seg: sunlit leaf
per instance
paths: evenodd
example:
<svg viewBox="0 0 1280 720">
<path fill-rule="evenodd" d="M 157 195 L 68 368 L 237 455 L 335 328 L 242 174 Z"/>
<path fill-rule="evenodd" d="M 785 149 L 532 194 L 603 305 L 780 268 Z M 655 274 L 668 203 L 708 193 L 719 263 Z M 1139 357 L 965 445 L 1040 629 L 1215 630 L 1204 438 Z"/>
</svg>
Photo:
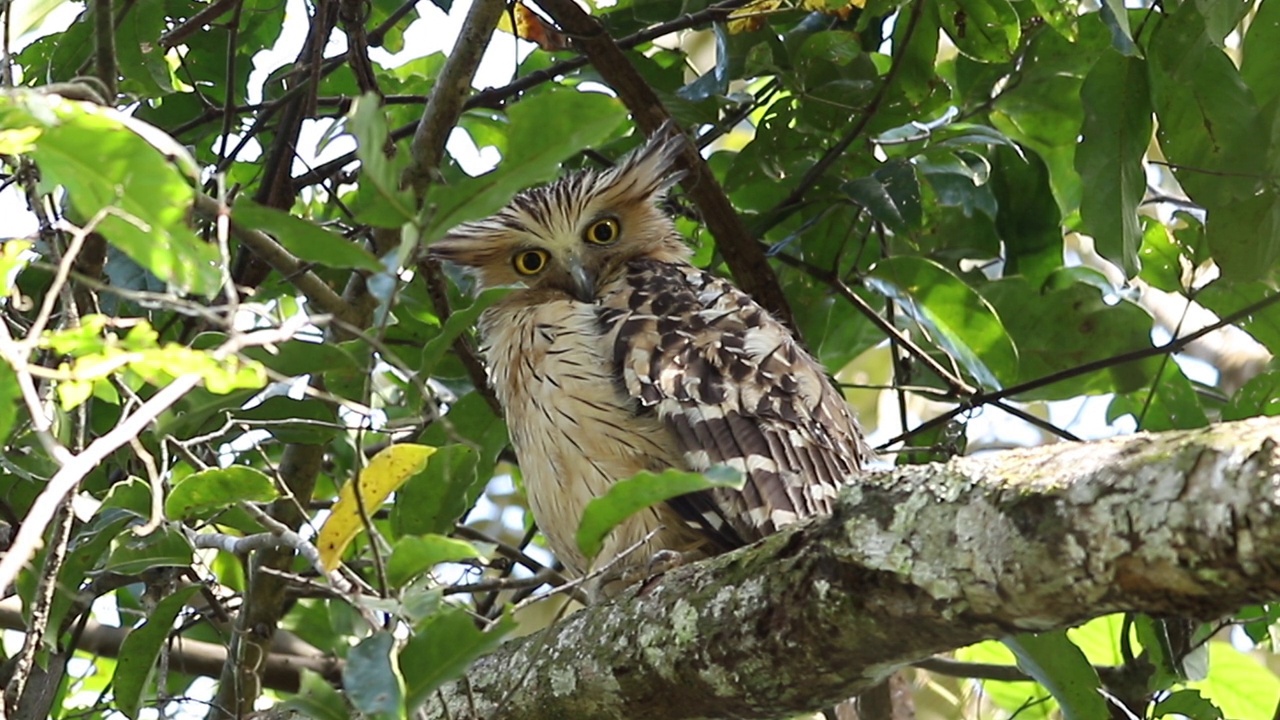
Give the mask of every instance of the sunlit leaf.
<svg viewBox="0 0 1280 720">
<path fill-rule="evenodd" d="M 479 557 L 479 551 L 468 542 L 440 535 L 429 534 L 421 536 L 408 536 L 401 538 L 396 542 L 388 559 L 386 569 L 388 583 L 395 587 L 400 587 L 440 563 L 457 561 Z"/>
<path fill-rule="evenodd" d="M 1069 640 L 1063 631 L 1037 634 L 1022 634 L 1002 640 L 1017 657 L 1018 666 L 1048 689 L 1059 704 L 1066 720 L 1090 720 L 1109 716 L 1107 705 L 1101 693 L 1101 683 L 1095 670 L 1076 645 Z"/>
<path fill-rule="evenodd" d="M 343 687 L 350 702 L 363 716 L 380 720 L 392 720 L 402 717 L 402 699 L 404 695 L 404 681 L 399 671 L 395 656 L 396 639 L 390 632 L 379 631 L 363 640 L 349 651 L 343 675 Z"/>
<path fill-rule="evenodd" d="M 696 473 L 670 469 L 658 473 L 642 472 L 631 478 L 612 484 L 604 495 L 595 498 L 586 505 L 576 536 L 577 545 L 586 557 L 594 557 L 600 550 L 610 532 L 630 516 L 659 502 L 690 493 L 717 488 L 741 489 L 744 480 L 741 473 L 726 466 L 716 466 L 704 473 Z"/>
<path fill-rule="evenodd" d="M 336 568 L 347 546 L 363 527 L 361 507 L 369 514 L 379 508 L 388 496 L 411 478 L 424 472 L 431 465 L 428 461 L 438 450 L 429 446 L 409 444 L 397 444 L 384 449 L 375 455 L 360 473 L 357 481 L 346 483 L 317 537 L 316 543 L 327 571 Z M 360 498 L 355 497 L 359 487 Z"/>
<path fill-rule="evenodd" d="M 1018 355 L 1000 318 L 993 307 L 968 285 L 941 266 L 923 258 L 902 256 L 880 261 L 867 279 L 868 284 L 882 294 L 897 301 L 969 372 L 985 386 L 996 388 L 1017 375 Z"/>
<path fill-rule="evenodd" d="M 399 670 L 407 678 L 405 708 L 411 712 L 419 706 L 431 692 L 445 682 L 459 676 L 478 658 L 494 649 L 517 624 L 506 615 L 484 632 L 477 628 L 470 614 L 454 607 L 442 610 L 422 624 L 399 654 Z"/>
<path fill-rule="evenodd" d="M 148 614 L 145 622 L 129 632 L 120 645 L 116 669 L 112 682 L 114 699 L 117 707 L 130 718 L 137 718 L 142 704 L 142 695 L 150 679 L 161 650 L 173 628 L 174 620 L 189 598 L 199 590 L 200 586 L 187 586 L 160 600 Z"/>
<path fill-rule="evenodd" d="M 240 502 L 269 502 L 279 495 L 271 479 L 259 470 L 241 465 L 235 465 L 222 468 L 213 468 L 193 473 L 174 486 L 165 501 L 165 514 L 169 519 L 176 520 L 204 517 Z"/>
</svg>

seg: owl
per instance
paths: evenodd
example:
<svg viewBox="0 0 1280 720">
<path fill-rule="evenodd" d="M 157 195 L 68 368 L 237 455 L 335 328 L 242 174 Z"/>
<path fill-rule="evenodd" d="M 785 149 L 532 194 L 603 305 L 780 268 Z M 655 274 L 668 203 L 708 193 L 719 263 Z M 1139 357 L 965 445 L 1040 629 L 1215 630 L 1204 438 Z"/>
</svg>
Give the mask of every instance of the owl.
<svg viewBox="0 0 1280 720">
<path fill-rule="evenodd" d="M 742 473 L 742 490 L 715 489 L 684 495 L 638 513 L 614 530 L 595 563 L 638 568 L 659 552 L 692 561 L 750 543 L 796 520 L 829 511 L 837 489 L 858 476 L 866 452 L 859 427 L 820 364 L 804 350 L 790 330 L 732 284 L 690 264 L 690 251 L 660 203 L 682 174 L 675 165 L 686 138 L 661 133 L 608 170 L 580 172 L 520 193 L 492 217 L 459 225 L 429 247 L 429 256 L 467 268 L 483 287 L 518 287 L 482 315 L 478 327 L 492 387 L 502 405 L 535 520 L 556 555 L 575 576 L 591 569 L 574 538 L 585 506 L 615 484 L 640 472 L 674 468 L 696 472 L 725 464 Z"/>
</svg>

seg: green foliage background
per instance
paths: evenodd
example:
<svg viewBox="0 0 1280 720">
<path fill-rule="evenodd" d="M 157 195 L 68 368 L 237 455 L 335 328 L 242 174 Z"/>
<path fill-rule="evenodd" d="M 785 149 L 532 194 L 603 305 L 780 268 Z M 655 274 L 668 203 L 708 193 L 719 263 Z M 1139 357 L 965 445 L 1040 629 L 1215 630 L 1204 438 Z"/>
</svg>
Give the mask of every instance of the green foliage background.
<svg viewBox="0 0 1280 720">
<path fill-rule="evenodd" d="M 28 239 L 0 225 L 4 335 L 0 337 L 0 516 L 15 533 L 55 474 L 181 376 L 201 381 L 79 479 L 80 511 L 58 514 L 35 561 L 15 583 L 25 613 L 5 626 L 43 632 L 27 657 L 84 661 L 53 679 L 52 717 L 130 716 L 206 693 L 179 663 L 157 663 L 175 636 L 233 647 L 230 625 L 257 569 L 226 550 L 193 550 L 195 535 L 252 536 L 317 517 L 373 450 L 397 440 L 443 448 L 388 511 L 368 508 L 378 540 L 359 542 L 348 559 L 361 599 L 323 593 L 303 557 L 285 563 L 298 580 L 275 601 L 278 626 L 345 664 L 321 664 L 266 695 L 312 717 L 400 717 L 517 627 L 526 632 L 554 619 L 556 601 L 515 607 L 540 585 L 492 591 L 477 583 L 533 576 L 548 558 L 530 524 L 502 420 L 478 386 L 471 325 L 500 292 L 471 297 L 464 277 L 443 278 L 419 262 L 421 247 L 458 222 L 488 215 L 521 188 L 615 159 L 642 141 L 622 99 L 600 91 L 601 75 L 570 51 L 525 50 L 509 85 L 473 95 L 456 126 L 502 162 L 475 178 L 447 157 L 421 205 L 399 182 L 410 161 L 408 141 L 445 56 L 405 53 L 405 28 L 452 5 L 372 0 L 353 18 L 322 2 L 301 22 L 278 0 L 92 2 L 67 29 L 39 37 L 9 58 L 14 79 L 0 95 L 0 154 L 8 212 L 24 201 L 40 225 Z M 844 2 L 756 4 L 754 29 L 726 17 L 732 3 L 624 0 L 595 12 L 676 121 L 696 139 L 728 198 L 763 246 L 801 332 L 897 463 L 943 459 L 965 449 L 964 423 L 979 410 L 1030 425 L 1044 440 L 1100 430 L 1051 424 L 1045 403 L 1091 397 L 1108 401 L 1107 421 L 1153 431 L 1280 413 L 1280 375 L 1267 360 L 1280 349 L 1280 182 L 1280 0 L 1194 0 L 1092 4 L 1058 0 L 873 0 L 848 12 Z M 1039 683 L 983 683 L 917 673 L 920 713 L 944 717 L 1096 717 L 1100 666 L 1146 666 L 1139 716 L 1272 718 L 1280 692 L 1275 673 L 1238 651 L 1244 637 L 1268 650 L 1277 610 L 1268 604 L 1171 644 L 1162 620 L 1107 617 L 1078 630 L 1010 642 L 1013 657 Z M 1188 299 L 1249 334 L 1253 362 L 1211 384 L 1191 381 L 1172 357 L 1186 342 L 1163 343 L 1182 323 L 1152 322 L 1152 290 Z M 132 629 L 117 660 L 76 649 L 95 600 Z M 672 205 L 701 265 L 726 274 L 724 247 L 701 226 L 697 207 L 677 191 Z M 299 57 L 252 85 L 254 58 L 277 43 L 287 22 L 307 24 L 310 39 Z M 297 139 L 305 122 L 327 126 L 324 143 L 354 135 L 360 150 L 310 167 Z M 289 272 L 253 270 L 254 231 L 293 256 Z M 290 448 L 318 447 L 313 487 L 291 483 Z M 962 660 L 1010 664 L 1009 651 L 994 643 L 961 651 Z M 393 67 L 369 58 L 373 47 L 403 54 Z M 680 28 L 677 42 L 652 43 L 654 28 Z M 383 613 L 384 627 L 369 628 L 360 613 Z"/>
</svg>

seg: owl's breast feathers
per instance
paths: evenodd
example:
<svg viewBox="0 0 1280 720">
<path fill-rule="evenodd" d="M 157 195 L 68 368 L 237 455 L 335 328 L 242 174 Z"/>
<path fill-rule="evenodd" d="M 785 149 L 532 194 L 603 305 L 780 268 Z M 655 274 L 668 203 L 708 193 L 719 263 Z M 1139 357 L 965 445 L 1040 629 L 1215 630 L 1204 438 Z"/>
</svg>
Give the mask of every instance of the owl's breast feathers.
<svg viewBox="0 0 1280 720">
<path fill-rule="evenodd" d="M 615 532 L 602 554 L 607 560 L 661 525 L 664 529 L 636 553 L 634 563 L 644 563 L 655 549 L 718 551 L 762 537 L 795 520 L 828 511 L 837 488 L 851 481 L 860 469 L 865 452 L 860 433 L 842 397 L 829 382 L 820 364 L 802 349 L 788 330 L 735 287 L 686 263 L 643 259 L 629 261 L 602 289 L 596 304 L 580 303 L 557 291 L 519 291 L 488 311 L 482 322 L 494 388 L 503 404 L 533 510 L 558 557 L 579 574 L 586 568 L 573 538 L 584 506 L 614 483 L 642 471 L 675 467 L 698 471 L 723 463 L 745 474 L 743 491 L 717 490 L 685 496 L 634 517 Z"/>
</svg>

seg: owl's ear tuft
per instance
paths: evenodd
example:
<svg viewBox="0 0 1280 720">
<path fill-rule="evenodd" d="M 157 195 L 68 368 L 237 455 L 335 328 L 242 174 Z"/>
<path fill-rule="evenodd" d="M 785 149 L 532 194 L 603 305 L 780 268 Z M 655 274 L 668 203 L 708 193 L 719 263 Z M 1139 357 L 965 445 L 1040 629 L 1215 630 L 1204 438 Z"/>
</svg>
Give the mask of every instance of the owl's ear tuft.
<svg viewBox="0 0 1280 720">
<path fill-rule="evenodd" d="M 688 138 L 671 122 L 666 122 L 645 143 L 623 159 L 609 174 L 610 185 L 630 186 L 630 190 L 657 202 L 666 196 L 667 191 L 685 176 L 686 172 L 678 167 L 680 155 L 690 146 Z"/>
<path fill-rule="evenodd" d="M 480 223 L 464 223 L 449 230 L 444 236 L 427 247 L 428 258 L 457 264 L 466 267 L 481 267 L 495 260 L 503 252 L 503 248 L 495 240 L 492 231 Z"/>
</svg>

